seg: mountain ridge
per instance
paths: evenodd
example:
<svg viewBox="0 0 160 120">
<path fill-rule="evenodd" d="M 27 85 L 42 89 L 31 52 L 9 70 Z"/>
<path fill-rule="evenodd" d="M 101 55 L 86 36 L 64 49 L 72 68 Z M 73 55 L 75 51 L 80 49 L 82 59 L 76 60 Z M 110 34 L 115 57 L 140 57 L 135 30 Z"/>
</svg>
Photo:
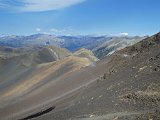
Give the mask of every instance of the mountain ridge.
<svg viewBox="0 0 160 120">
<path fill-rule="evenodd" d="M 104 58 L 103 57 L 111 54 L 118 50 L 119 50 L 125 47 L 133 44 L 147 37 L 142 37 L 136 36 L 132 37 L 128 36 L 58 36 L 43 34 L 34 34 L 36 35 L 26 36 L 16 36 L 0 37 L 0 44 L 1 46 L 18 47 L 24 47 L 28 46 L 28 47 L 32 46 L 39 47 L 45 46 L 52 45 L 59 47 L 68 49 L 69 51 L 74 52 L 81 49 L 81 48 L 85 48 L 91 50 L 95 55 L 97 57 L 100 59 Z"/>
</svg>

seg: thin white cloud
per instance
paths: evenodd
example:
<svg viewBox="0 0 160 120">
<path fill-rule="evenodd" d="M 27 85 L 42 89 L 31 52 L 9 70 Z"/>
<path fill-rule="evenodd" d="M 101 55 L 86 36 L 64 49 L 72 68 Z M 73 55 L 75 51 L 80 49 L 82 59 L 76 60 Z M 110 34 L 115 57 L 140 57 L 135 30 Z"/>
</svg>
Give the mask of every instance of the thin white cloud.
<svg viewBox="0 0 160 120">
<path fill-rule="evenodd" d="M 119 33 L 120 36 L 128 36 L 130 34 L 126 32 L 122 32 L 124 33 Z"/>
<path fill-rule="evenodd" d="M 36 31 L 39 32 L 42 30 L 40 28 L 36 28 Z"/>
<path fill-rule="evenodd" d="M 8 10 L 10 8 L 11 10 L 16 9 L 17 11 L 24 12 L 37 12 L 44 11 L 57 10 L 72 6 L 73 5 L 86 1 L 84 0 L 15 0 L 14 2 L 11 0 L 0 0 L 0 8 L 6 8 L 6 5 Z"/>
<path fill-rule="evenodd" d="M 71 6 L 72 5 L 85 1 L 83 0 L 22 0 L 26 3 L 27 3 L 22 9 L 22 11 L 45 11 L 52 10 L 56 10 Z"/>
<path fill-rule="evenodd" d="M 72 32 L 67 29 L 66 28 L 62 29 L 51 28 L 50 31 L 52 33 L 56 35 L 62 35 L 63 33 L 63 35 L 69 32 Z"/>
<path fill-rule="evenodd" d="M 67 27 L 62 29 L 52 28 L 50 30 L 51 34 L 58 35 L 74 35 L 78 34 L 75 30 L 74 31 L 72 27 Z"/>
</svg>

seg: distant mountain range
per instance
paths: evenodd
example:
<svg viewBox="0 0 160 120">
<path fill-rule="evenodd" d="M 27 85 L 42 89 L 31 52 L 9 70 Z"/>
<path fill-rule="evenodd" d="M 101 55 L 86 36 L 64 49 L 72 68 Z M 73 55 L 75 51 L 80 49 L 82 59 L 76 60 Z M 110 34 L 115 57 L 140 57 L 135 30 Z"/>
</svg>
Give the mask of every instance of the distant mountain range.
<svg viewBox="0 0 160 120">
<path fill-rule="evenodd" d="M 0 45 L 3 46 L 17 47 L 32 46 L 38 46 L 53 45 L 66 48 L 71 51 L 77 51 L 79 49 L 83 48 L 83 47 L 88 49 L 92 49 L 98 45 L 98 43 L 100 44 L 110 39 L 110 37 L 102 36 L 98 37 L 88 36 L 58 36 L 43 34 L 34 34 L 36 35 L 24 36 L 13 36 L 15 35 L 9 36 L 4 36 L 0 37 Z"/>
<path fill-rule="evenodd" d="M 134 36 L 136 37 L 113 37 L 109 40 L 104 42 L 104 43 L 93 49 L 92 50 L 93 52 L 96 56 L 97 57 L 100 59 L 102 59 L 107 56 L 112 54 L 117 51 L 122 49 L 128 46 L 130 46 L 140 41 L 141 41 L 141 40 L 146 38 L 146 36 L 142 37 Z"/>
<path fill-rule="evenodd" d="M 114 53 L 114 52 L 123 48 L 127 46 L 129 46 L 145 38 L 146 37 L 142 37 L 134 36 L 136 37 L 118 36 L 120 37 L 115 36 L 111 37 L 112 36 L 93 36 L 89 35 L 83 36 L 58 36 L 43 34 L 34 34 L 36 35 L 24 36 L 13 36 L 15 35 L 9 36 L 4 36 L 0 37 L 0 46 L 7 46 L 17 48 L 21 47 L 34 46 L 44 46 L 53 45 L 58 47 L 65 48 L 72 52 L 74 52 L 82 48 L 88 49 L 94 52 L 95 56 L 101 59 L 110 54 Z"/>
<path fill-rule="evenodd" d="M 43 46 L 49 44 L 59 46 L 61 43 L 62 45 L 64 41 L 63 40 L 51 35 L 43 34 L 34 34 L 36 35 L 24 36 L 16 36 L 14 35 L 10 36 L 6 36 L 0 37 L 0 45 L 3 46 L 17 47 L 32 46 Z"/>
</svg>

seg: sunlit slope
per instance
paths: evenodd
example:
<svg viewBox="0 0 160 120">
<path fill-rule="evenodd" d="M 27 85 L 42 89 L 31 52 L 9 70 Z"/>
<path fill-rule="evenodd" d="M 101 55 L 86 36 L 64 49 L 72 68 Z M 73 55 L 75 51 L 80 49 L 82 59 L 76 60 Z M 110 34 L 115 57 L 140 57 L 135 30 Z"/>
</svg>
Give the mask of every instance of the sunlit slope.
<svg viewBox="0 0 160 120">
<path fill-rule="evenodd" d="M 6 85 L 5 91 L 4 88 L 2 93 L 1 91 L 1 96 L 0 100 L 6 100 L 14 98 L 18 96 L 23 95 L 29 92 L 30 91 L 32 91 L 32 89 L 41 85 L 48 82 L 48 81 L 53 80 L 61 76 L 64 76 L 74 71 L 81 69 L 81 68 L 89 65 L 90 63 L 91 65 L 91 61 L 86 58 L 83 58 L 75 57 L 72 56 L 67 58 L 56 62 L 43 64 L 23 70 L 25 72 L 20 73 L 15 73 L 20 71 L 11 71 L 14 72 L 9 74 L 11 75 L 11 74 L 15 75 L 14 78 L 12 81 L 7 80 L 2 82 L 1 85 L 2 88 Z M 10 85 L 10 81 L 12 83 Z M 16 74 L 17 74 L 19 75 L 16 76 Z M 10 76 L 11 77 L 13 78 L 13 76 Z M 14 83 L 13 83 L 12 82 L 15 81 Z M 2 76 L 1 78 L 3 78 Z M 11 80 L 11 78 L 9 79 Z"/>
</svg>

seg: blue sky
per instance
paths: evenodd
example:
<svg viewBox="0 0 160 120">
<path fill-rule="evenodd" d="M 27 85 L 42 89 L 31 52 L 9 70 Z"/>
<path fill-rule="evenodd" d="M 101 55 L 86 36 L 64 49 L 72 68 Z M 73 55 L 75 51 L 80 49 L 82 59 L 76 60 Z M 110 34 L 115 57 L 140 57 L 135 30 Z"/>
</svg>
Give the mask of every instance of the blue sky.
<svg viewBox="0 0 160 120">
<path fill-rule="evenodd" d="M 149 35 L 154 34 L 160 31 L 160 0 L 0 0 L 0 34 L 19 35 L 27 35 L 39 33 L 58 34 L 56 35 L 63 34 L 67 35 L 72 34 L 109 34 L 116 35 L 121 34 L 128 35 L 126 34 L 133 35 Z"/>
</svg>

